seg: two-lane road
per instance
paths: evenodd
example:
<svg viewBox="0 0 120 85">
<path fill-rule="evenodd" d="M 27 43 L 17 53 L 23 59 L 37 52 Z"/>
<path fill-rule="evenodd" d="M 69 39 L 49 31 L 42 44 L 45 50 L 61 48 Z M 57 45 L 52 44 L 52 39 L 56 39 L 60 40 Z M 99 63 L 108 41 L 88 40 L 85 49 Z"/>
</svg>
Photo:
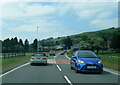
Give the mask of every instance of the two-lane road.
<svg viewBox="0 0 120 85">
<path fill-rule="evenodd" d="M 64 56 L 66 55 L 60 55 L 56 56 L 49 56 L 48 59 L 48 65 L 46 66 L 42 65 L 30 66 L 29 64 L 14 71 L 9 73 L 8 74 L 3 76 L 2 78 L 2 82 L 5 83 L 34 83 L 33 85 L 36 83 L 43 83 L 41 84 L 46 83 L 44 84 L 49 83 L 64 84 L 69 85 L 69 84 L 73 85 L 76 84 L 80 85 L 86 83 L 84 84 L 91 83 L 93 84 L 94 82 L 94 85 L 99 83 L 103 83 L 108 85 L 110 85 L 111 82 L 113 85 L 117 85 L 113 83 L 118 83 L 119 80 L 118 75 L 115 75 L 105 71 L 104 70 L 102 74 L 87 74 L 75 73 L 75 71 L 70 69 L 69 59 Z M 108 83 L 110 84 L 107 84 Z"/>
</svg>

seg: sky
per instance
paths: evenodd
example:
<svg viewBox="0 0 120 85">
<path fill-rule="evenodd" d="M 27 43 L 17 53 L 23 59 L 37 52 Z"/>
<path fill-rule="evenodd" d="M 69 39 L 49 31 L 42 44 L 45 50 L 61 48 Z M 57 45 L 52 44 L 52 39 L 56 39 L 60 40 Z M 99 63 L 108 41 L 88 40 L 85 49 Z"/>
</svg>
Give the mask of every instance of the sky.
<svg viewBox="0 0 120 85">
<path fill-rule="evenodd" d="M 83 32 L 87 32 L 100 30 L 109 28 L 114 27 L 118 27 L 118 2 L 47 2 L 41 1 L 43 2 L 5 2 L 1 3 L 0 12 L 0 28 L 2 28 L 2 34 L 0 38 L 1 39 L 3 40 L 7 38 L 11 38 L 18 37 L 18 39 L 23 39 L 23 40 L 27 39 L 32 43 L 35 38 L 38 38 L 39 38 L 39 40 L 45 39 L 51 37 L 57 38 L 58 37 L 71 35 L 75 34 L 79 34 Z M 38 37 L 37 36 L 37 26 L 38 28 Z"/>
</svg>

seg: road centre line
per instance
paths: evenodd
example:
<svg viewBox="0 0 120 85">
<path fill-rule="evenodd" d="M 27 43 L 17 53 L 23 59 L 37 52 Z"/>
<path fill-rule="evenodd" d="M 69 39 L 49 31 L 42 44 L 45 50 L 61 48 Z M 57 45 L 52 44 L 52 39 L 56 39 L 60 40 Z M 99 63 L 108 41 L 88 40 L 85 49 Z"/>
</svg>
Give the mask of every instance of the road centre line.
<svg viewBox="0 0 120 85">
<path fill-rule="evenodd" d="M 61 68 L 57 65 L 56 65 L 60 72 L 62 71 Z"/>
<path fill-rule="evenodd" d="M 70 80 L 69 80 L 67 76 L 64 76 L 65 80 L 71 85 L 73 85 Z"/>
<path fill-rule="evenodd" d="M 16 70 L 29 64 L 31 63 L 27 63 L 25 64 L 24 64 L 11 70 L 1 75 L 0 76 L 1 77 L 2 77 Z"/>
<path fill-rule="evenodd" d="M 103 68 L 104 71 L 117 75 L 120 75 L 119 72 L 119 71 L 117 72 L 113 72 L 111 69 Z M 67 55 L 66 53 L 65 56 L 65 57 L 69 59 L 70 61 L 70 59 Z"/>
</svg>

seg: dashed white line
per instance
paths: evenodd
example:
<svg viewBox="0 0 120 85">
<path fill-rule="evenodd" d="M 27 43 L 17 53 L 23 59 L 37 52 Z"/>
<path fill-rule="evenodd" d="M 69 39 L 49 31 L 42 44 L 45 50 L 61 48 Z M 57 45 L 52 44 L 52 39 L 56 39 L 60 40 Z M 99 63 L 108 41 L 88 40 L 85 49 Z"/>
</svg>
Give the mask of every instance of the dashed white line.
<svg viewBox="0 0 120 85">
<path fill-rule="evenodd" d="M 69 80 L 67 76 L 64 76 L 65 80 L 71 85 L 73 85 L 70 80 Z"/>
<path fill-rule="evenodd" d="M 16 70 L 29 64 L 31 63 L 27 63 L 25 64 L 24 64 L 11 70 L 1 75 L 0 76 L 1 77 L 2 77 Z"/>
<path fill-rule="evenodd" d="M 60 72 L 62 71 L 61 68 L 57 65 L 56 65 Z"/>
</svg>

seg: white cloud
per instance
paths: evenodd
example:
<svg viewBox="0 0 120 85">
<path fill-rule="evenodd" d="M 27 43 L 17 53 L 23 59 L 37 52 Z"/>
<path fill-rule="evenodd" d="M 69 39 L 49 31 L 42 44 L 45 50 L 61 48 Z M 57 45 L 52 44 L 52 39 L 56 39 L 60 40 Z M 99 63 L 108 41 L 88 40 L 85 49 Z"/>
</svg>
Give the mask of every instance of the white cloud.
<svg viewBox="0 0 120 85">
<path fill-rule="evenodd" d="M 83 24 L 92 28 L 106 28 L 117 25 L 117 19 L 109 18 L 113 15 L 112 14 L 116 15 L 113 12 L 113 10 L 117 9 L 117 3 L 96 3 L 90 2 L 85 3 L 81 2 L 70 3 L 64 2 L 66 3 L 57 3 L 50 5 L 43 5 L 39 3 L 25 3 L 19 2 L 21 3 L 4 3 L 2 6 L 2 14 L 4 22 L 4 30 L 4 37 L 17 36 L 24 39 L 27 38 L 31 40 L 36 37 L 37 26 L 38 28 L 39 26 L 39 33 L 40 39 L 47 38 L 51 36 L 57 37 L 60 36 L 68 35 L 78 33 L 70 29 L 70 30 L 65 28 L 65 25 L 69 25 L 62 22 L 58 20 L 53 16 L 56 15 L 59 17 L 66 16 L 70 14 L 68 13 L 73 13 L 77 16 L 79 21 L 80 21 L 84 20 L 89 21 L 89 24 Z M 5 22 L 7 20 L 16 20 L 12 23 Z M 90 20 L 91 18 L 91 22 Z M 15 22 L 16 21 L 18 22 Z M 12 33 L 9 33 L 10 32 Z"/>
<path fill-rule="evenodd" d="M 103 16 L 103 12 L 106 16 L 106 12 L 108 14 L 109 13 L 114 11 L 112 10 L 118 9 L 118 3 L 116 2 L 108 2 L 110 3 L 106 2 L 98 2 L 100 3 L 96 2 L 73 2 L 75 3 L 71 2 L 73 3 L 61 3 L 57 6 L 59 6 L 58 9 L 58 13 L 63 16 L 63 15 L 68 14 L 69 14 L 68 11 L 71 11 L 75 13 L 79 18 L 80 19 L 90 19 L 94 17 L 94 18 L 97 17 L 98 14 L 100 13 L 101 14 L 100 17 Z"/>
<path fill-rule="evenodd" d="M 44 15 L 45 17 L 46 14 L 50 14 L 55 12 L 56 11 L 54 7 L 53 6 L 49 6 L 45 5 L 45 6 L 38 3 L 37 4 L 35 3 L 36 4 L 31 4 L 31 5 L 27 3 L 5 3 L 3 4 L 2 5 L 2 13 L 3 19 L 12 19 L 26 17 L 42 16 Z"/>
<path fill-rule="evenodd" d="M 18 24 L 18 25 L 14 27 L 10 27 L 9 23 L 7 24 L 4 23 L 4 25 L 8 27 L 8 30 L 18 32 L 35 32 L 38 26 L 39 28 L 39 32 L 50 32 L 58 30 L 60 30 L 60 27 L 64 27 L 61 22 L 60 24 L 58 21 L 54 20 L 49 20 L 45 18 L 39 18 L 37 19 L 31 19 L 21 20 L 18 22 L 24 22 L 22 24 Z M 14 24 L 16 24 L 15 22 Z"/>
<path fill-rule="evenodd" d="M 101 19 L 110 18 L 113 13 L 112 11 L 106 11 L 102 12 L 97 15 L 97 19 Z M 116 15 L 117 15 L 117 14 L 116 13 Z"/>
<path fill-rule="evenodd" d="M 101 19 L 93 20 L 91 23 L 90 27 L 99 28 L 97 29 L 102 28 L 107 28 L 114 27 L 118 27 L 118 19 L 114 18 L 116 19 Z"/>
</svg>

